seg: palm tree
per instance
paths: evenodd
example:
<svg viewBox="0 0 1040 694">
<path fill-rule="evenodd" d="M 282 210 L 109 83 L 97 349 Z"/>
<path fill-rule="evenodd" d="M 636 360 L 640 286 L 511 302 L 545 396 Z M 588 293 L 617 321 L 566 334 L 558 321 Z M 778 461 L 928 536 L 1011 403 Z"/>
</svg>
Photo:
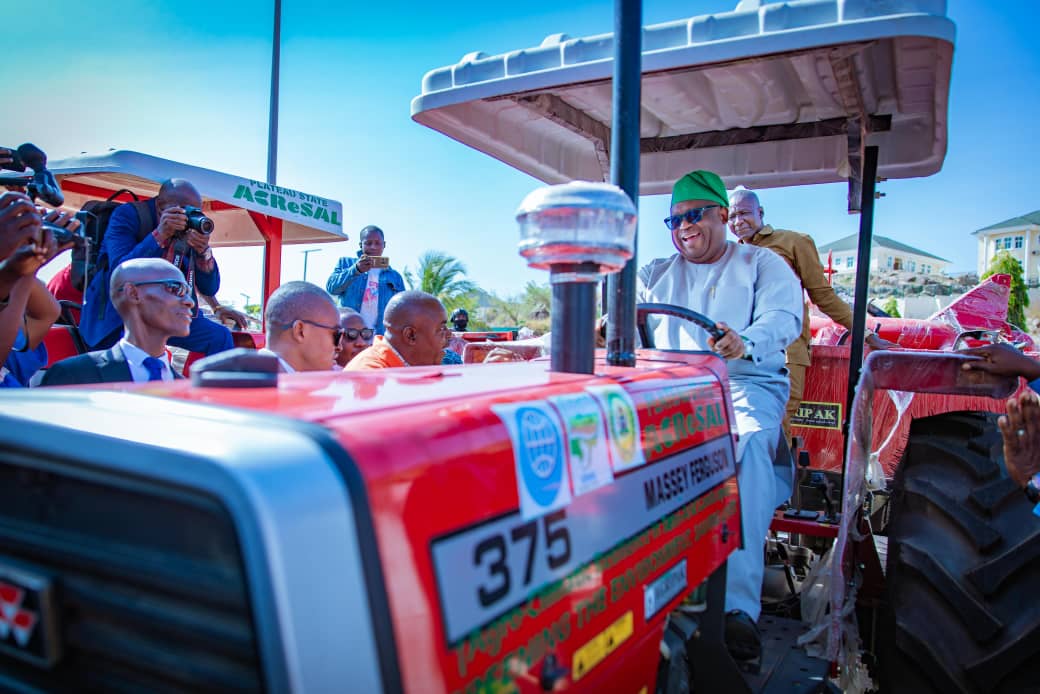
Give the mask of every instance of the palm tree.
<svg viewBox="0 0 1040 694">
<path fill-rule="evenodd" d="M 470 310 L 475 303 L 473 295 L 477 288 L 475 282 L 465 279 L 466 269 L 462 262 L 452 256 L 439 251 L 425 251 L 419 258 L 417 271 L 414 275 L 407 267 L 404 273 L 406 282 L 410 289 L 417 289 L 436 296 L 449 312 L 460 306 Z"/>
</svg>

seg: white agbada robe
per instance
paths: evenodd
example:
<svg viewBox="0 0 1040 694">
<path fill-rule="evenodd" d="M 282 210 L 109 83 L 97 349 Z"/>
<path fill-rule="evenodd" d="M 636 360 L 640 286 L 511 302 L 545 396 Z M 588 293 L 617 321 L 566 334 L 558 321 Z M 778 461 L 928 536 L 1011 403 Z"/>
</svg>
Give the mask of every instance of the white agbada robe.
<svg viewBox="0 0 1040 694">
<path fill-rule="evenodd" d="M 639 301 L 670 304 L 691 309 L 715 321 L 725 323 L 753 344 L 748 359 L 727 360 L 731 391 L 739 436 L 737 455 L 745 548 L 731 555 L 728 563 L 726 610 L 742 610 L 758 621 L 764 565 L 762 548 L 775 507 L 790 496 L 790 477 L 778 479 L 772 466 L 789 391 L 784 351 L 801 333 L 803 306 L 801 285 L 782 257 L 765 248 L 728 242 L 722 258 L 713 264 L 694 264 L 678 254 L 651 262 L 639 271 Z M 663 315 L 649 319 L 658 349 L 708 350 L 708 333 L 692 322 Z"/>
</svg>

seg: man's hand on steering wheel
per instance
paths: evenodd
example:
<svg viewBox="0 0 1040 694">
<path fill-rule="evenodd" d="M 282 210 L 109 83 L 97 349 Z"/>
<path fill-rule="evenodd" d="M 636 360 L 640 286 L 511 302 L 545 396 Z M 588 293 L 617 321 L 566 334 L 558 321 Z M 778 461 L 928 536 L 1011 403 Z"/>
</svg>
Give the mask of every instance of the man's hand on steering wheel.
<svg viewBox="0 0 1040 694">
<path fill-rule="evenodd" d="M 739 334 L 724 323 L 719 322 L 715 324 L 719 330 L 723 331 L 724 335 L 718 339 L 709 337 L 708 342 L 709 347 L 723 358 L 728 359 L 738 359 L 744 356 L 745 352 L 745 345 L 743 340 Z"/>
</svg>

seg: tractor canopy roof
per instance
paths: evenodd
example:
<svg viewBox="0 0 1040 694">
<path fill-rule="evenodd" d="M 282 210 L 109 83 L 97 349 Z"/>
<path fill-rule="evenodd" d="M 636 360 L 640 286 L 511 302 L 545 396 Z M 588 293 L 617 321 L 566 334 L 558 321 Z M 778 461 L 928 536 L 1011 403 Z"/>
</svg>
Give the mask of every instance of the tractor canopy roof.
<svg viewBox="0 0 1040 694">
<path fill-rule="evenodd" d="M 59 181 L 66 198 L 66 207 L 78 209 L 89 199 L 104 199 L 122 189 L 128 189 L 142 199 L 155 196 L 162 181 L 172 178 L 185 178 L 198 189 L 203 199 L 203 210 L 217 222 L 210 242 L 215 246 L 248 246 L 265 244 L 263 231 L 280 225 L 282 245 L 342 241 L 347 238 L 342 229 L 343 214 L 341 202 L 290 189 L 132 151 L 112 151 L 101 155 L 86 155 L 51 161 L 49 167 Z"/>
<path fill-rule="evenodd" d="M 731 187 L 740 184 L 755 188 L 842 181 L 859 176 L 862 146 L 879 145 L 879 176 L 895 178 L 927 176 L 940 170 L 947 147 L 947 106 L 955 29 L 943 0 L 799 0 L 777 4 L 743 0 L 734 11 L 643 27 L 640 194 L 666 193 L 678 177 L 695 168 L 717 171 Z M 548 183 L 582 180 L 608 180 L 614 40 L 612 34 L 575 38 L 555 33 L 537 46 L 492 56 L 477 52 L 466 54 L 459 63 L 428 71 L 412 104 L 413 119 Z"/>
</svg>

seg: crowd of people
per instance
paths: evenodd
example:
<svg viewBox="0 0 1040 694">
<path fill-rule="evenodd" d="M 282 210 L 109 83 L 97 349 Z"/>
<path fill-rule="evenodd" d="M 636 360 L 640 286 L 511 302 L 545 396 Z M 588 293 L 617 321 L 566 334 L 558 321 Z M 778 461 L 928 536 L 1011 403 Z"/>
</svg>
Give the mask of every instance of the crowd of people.
<svg viewBox="0 0 1040 694">
<path fill-rule="evenodd" d="M 763 207 L 755 193 L 741 188 L 729 194 L 720 176 L 708 171 L 692 171 L 675 183 L 666 224 L 677 254 L 649 262 L 638 273 L 640 301 L 679 305 L 717 319 L 718 338 L 678 318 L 661 317 L 653 327 L 656 345 L 662 349 L 711 350 L 727 360 L 739 441 L 736 453 L 743 529 L 747 538 L 765 538 L 775 507 L 790 495 L 792 479 L 778 473 L 772 462 L 802 398 L 805 370 L 810 361 L 807 297 L 835 321 L 851 330 L 852 312 L 825 280 L 817 250 L 810 236 L 765 225 Z M 123 204 L 112 214 L 90 283 L 76 285 L 75 271 L 60 274 L 56 292 L 82 291 L 81 335 L 91 351 L 58 362 L 38 375 L 47 361 L 41 342 L 61 311 L 57 299 L 36 276 L 39 269 L 76 243 L 58 244 L 57 231 L 76 231 L 80 222 L 61 212 L 40 207 L 20 191 L 0 195 L 0 375 L 6 387 L 180 379 L 170 359 L 170 346 L 213 355 L 234 346 L 230 329 L 198 311 L 200 297 L 216 309 L 221 274 L 206 234 L 190 227 L 186 210 L 203 206 L 201 195 L 189 181 L 175 179 L 164 182 L 153 200 Z M 266 345 L 262 351 L 277 358 L 283 372 L 378 369 L 461 362 L 452 330 L 465 331 L 470 316 L 462 309 L 449 314 L 435 296 L 405 288 L 401 275 L 388 264 L 385 234 L 378 226 L 362 228 L 357 258 L 341 258 L 324 289 L 308 282 L 286 282 L 270 296 L 265 307 Z M 748 660 L 761 652 L 757 626 L 764 566 L 762 549 L 753 542 L 731 556 L 726 595 L 726 640 L 735 657 Z M 1000 424 L 1009 474 L 1021 487 L 1040 495 L 1040 399 L 1031 391 L 1010 400 Z M 974 358 L 965 368 L 1023 377 L 1040 393 L 1040 365 L 1006 344 L 967 350 Z M 876 350 L 893 346 L 870 333 L 867 345 Z M 514 353 L 501 350 L 486 361 L 514 360 Z M 244 315 L 222 315 L 243 328 Z"/>
<path fill-rule="evenodd" d="M 162 183 L 155 198 L 120 205 L 112 212 L 87 282 L 85 246 L 74 241 L 61 246 L 54 240 L 57 228 L 77 233 L 81 223 L 66 213 L 39 207 L 23 192 L 7 191 L 0 200 L 0 296 L 8 297 L 0 306 L 0 360 L 3 386 L 14 387 L 171 380 L 183 377 L 171 356 L 178 349 L 212 356 L 235 346 L 227 322 L 239 329 L 246 329 L 248 317 L 217 302 L 221 274 L 206 232 L 189 224 L 189 211 L 202 209 L 201 193 L 188 180 L 172 179 Z M 374 225 L 362 229 L 356 258 L 342 258 L 324 289 L 308 282 L 287 282 L 270 295 L 265 307 L 266 346 L 261 350 L 278 358 L 282 372 L 375 368 L 462 363 L 463 342 L 449 330 L 446 311 L 436 297 L 420 291 L 405 291 L 403 279 L 382 254 L 387 246 L 383 231 Z M 62 311 L 58 299 L 71 303 L 78 334 L 89 351 L 48 365 L 43 339 Z M 73 261 L 45 285 L 35 277 L 38 269 L 72 247 Z M 465 309 L 452 314 L 452 325 L 462 331 L 469 324 Z M 512 352 L 498 350 L 486 362 L 518 360 Z M 199 311 L 200 300 L 212 308 L 211 316 Z M 0 166 L 7 161 L 4 150 L 0 147 Z"/>
</svg>

